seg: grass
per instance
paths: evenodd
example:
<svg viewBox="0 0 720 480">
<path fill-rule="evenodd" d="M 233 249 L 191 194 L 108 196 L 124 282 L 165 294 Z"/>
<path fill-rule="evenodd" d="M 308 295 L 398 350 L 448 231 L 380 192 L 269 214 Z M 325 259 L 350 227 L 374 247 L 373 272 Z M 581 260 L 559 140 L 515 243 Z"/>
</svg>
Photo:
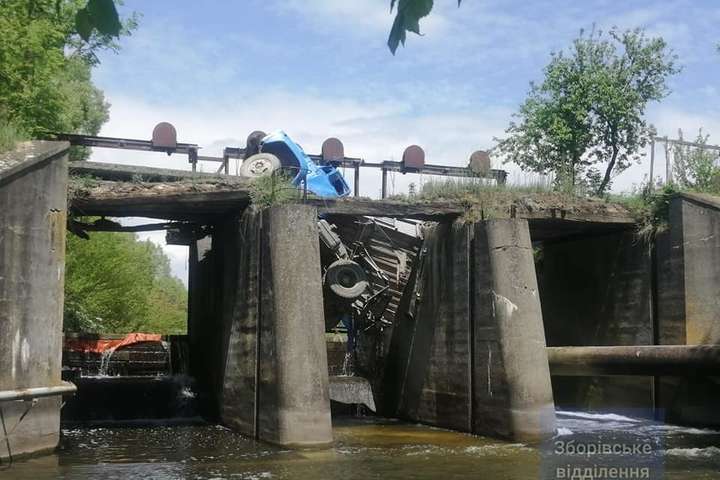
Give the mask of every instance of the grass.
<svg viewBox="0 0 720 480">
<path fill-rule="evenodd" d="M 292 184 L 292 178 L 283 174 L 276 174 L 274 175 L 259 177 L 253 180 L 249 188 L 249 193 L 252 204 L 259 208 L 265 208 L 277 205 L 291 203 L 298 201 L 303 192 Z"/>
<path fill-rule="evenodd" d="M 611 200 L 626 207 L 637 220 L 638 224 L 637 234 L 639 238 L 647 243 L 651 243 L 654 239 L 656 235 L 668 229 L 669 223 L 669 206 L 672 198 L 681 191 L 676 185 L 671 184 L 667 184 L 652 192 L 646 188 L 636 191 L 626 195 L 616 195 L 610 196 Z"/>
<path fill-rule="evenodd" d="M 540 177 L 528 177 L 524 182 L 499 185 L 486 179 L 476 178 L 448 178 L 437 180 L 433 179 L 423 184 L 416 193 L 392 196 L 391 199 L 412 203 L 433 202 L 453 202 L 465 207 L 465 214 L 461 220 L 468 222 L 498 218 L 507 218 L 512 207 L 517 201 L 535 203 L 546 204 L 568 203 L 580 200 L 584 197 L 567 193 L 554 191 L 552 181 Z"/>
<path fill-rule="evenodd" d="M 552 191 L 552 185 L 547 181 L 540 179 L 536 179 L 520 184 L 511 184 L 499 185 L 495 183 L 488 183 L 485 179 L 469 178 L 448 178 L 441 180 L 431 180 L 423 184 L 416 196 L 418 200 L 425 201 L 432 201 L 445 199 L 452 200 L 482 196 L 494 192 L 508 192 L 520 194 L 524 194 L 547 193 Z"/>
<path fill-rule="evenodd" d="M 24 132 L 7 121 L 3 120 L 0 120 L 0 152 L 5 152 L 14 149 L 17 143 L 28 139 Z"/>
</svg>

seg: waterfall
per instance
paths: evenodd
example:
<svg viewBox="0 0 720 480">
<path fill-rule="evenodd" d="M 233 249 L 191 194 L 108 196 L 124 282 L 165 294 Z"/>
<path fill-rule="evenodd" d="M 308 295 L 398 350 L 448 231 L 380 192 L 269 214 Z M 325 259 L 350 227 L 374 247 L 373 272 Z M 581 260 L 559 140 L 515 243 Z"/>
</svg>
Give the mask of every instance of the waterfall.
<svg viewBox="0 0 720 480">
<path fill-rule="evenodd" d="M 110 361 L 110 358 L 115 351 L 112 349 L 108 349 L 101 352 L 100 364 L 98 374 L 98 376 L 107 376 L 108 369 Z"/>
</svg>

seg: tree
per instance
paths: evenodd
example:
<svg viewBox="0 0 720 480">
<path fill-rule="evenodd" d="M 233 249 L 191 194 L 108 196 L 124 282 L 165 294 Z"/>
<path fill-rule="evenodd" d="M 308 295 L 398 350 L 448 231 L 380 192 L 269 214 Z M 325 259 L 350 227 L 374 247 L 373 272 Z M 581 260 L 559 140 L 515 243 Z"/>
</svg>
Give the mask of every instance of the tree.
<svg viewBox="0 0 720 480">
<path fill-rule="evenodd" d="M 643 150 L 655 132 L 643 117 L 649 102 L 660 100 L 670 93 L 666 83 L 668 77 L 678 72 L 675 55 L 671 52 L 662 38 L 647 38 L 641 29 L 619 32 L 613 28 L 607 37 L 594 29 L 588 36 L 583 33 L 574 42 L 569 55 L 562 52 L 552 54 L 551 61 L 544 71 L 545 77 L 540 85 L 532 83 L 528 97 L 505 132 L 509 135 L 498 144 L 506 159 L 534 172 L 554 175 L 556 186 L 583 187 L 599 196 L 605 193 L 614 177 L 643 156 Z"/>
<path fill-rule="evenodd" d="M 720 192 L 720 166 L 718 166 L 718 152 L 704 148 L 707 144 L 709 136 L 700 129 L 694 142 L 697 146 L 681 144 L 684 140 L 682 130 L 679 130 L 679 138 L 680 142 L 673 144 L 672 151 L 673 180 L 680 189 L 716 194 Z"/>
<path fill-rule="evenodd" d="M 122 34 L 128 34 L 138 25 L 134 15 L 119 26 L 105 17 L 117 13 L 112 0 L 3 0 L 0 3 L 0 29 L 3 33 L 3 40 L 0 44 L 0 122 L 9 123 L 29 136 L 38 136 L 55 131 L 91 134 L 97 134 L 101 125 L 108 119 L 108 106 L 99 90 L 91 84 L 90 69 L 98 63 L 97 53 L 102 50 L 117 50 L 116 38 Z M 87 19 L 78 22 L 77 15 Z"/>
<path fill-rule="evenodd" d="M 430 13 L 434 4 L 433 0 L 391 0 L 390 9 L 392 11 L 397 3 L 396 15 L 387 42 L 389 48 L 394 55 L 400 43 L 404 46 L 406 38 L 406 32 L 411 32 L 420 35 L 419 21 Z M 460 6 L 462 0 L 458 0 L 458 6 Z"/>
<path fill-rule="evenodd" d="M 100 333 L 124 333 L 136 331 L 150 331 L 160 333 L 180 333 L 185 331 L 187 304 L 187 293 L 183 284 L 170 273 L 169 260 L 160 247 L 148 241 L 139 241 L 135 234 L 102 232 L 90 233 L 90 240 L 85 240 L 70 234 L 67 239 L 66 260 L 64 327 L 65 331 L 88 331 Z"/>
</svg>

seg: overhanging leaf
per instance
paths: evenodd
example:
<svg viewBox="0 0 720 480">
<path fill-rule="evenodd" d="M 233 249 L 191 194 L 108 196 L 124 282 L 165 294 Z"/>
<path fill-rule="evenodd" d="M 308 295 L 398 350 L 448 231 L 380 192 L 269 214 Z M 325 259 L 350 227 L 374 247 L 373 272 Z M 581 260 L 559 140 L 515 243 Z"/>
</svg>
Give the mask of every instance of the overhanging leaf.
<svg viewBox="0 0 720 480">
<path fill-rule="evenodd" d="M 420 30 L 419 23 L 420 19 L 428 15 L 433 7 L 433 0 L 391 0 L 390 9 L 391 13 L 397 3 L 397 12 L 388 39 L 388 45 L 391 51 L 394 55 L 400 43 L 405 44 L 406 36 L 406 32 L 409 31 L 420 35 Z M 461 4 L 463 0 L 457 0 L 458 8 Z"/>
<path fill-rule="evenodd" d="M 83 40 L 88 41 L 91 35 L 93 30 L 95 30 L 102 35 L 118 37 L 120 33 L 122 26 L 113 0 L 89 0 L 86 6 L 78 11 L 75 17 L 75 27 L 77 32 Z"/>
<path fill-rule="evenodd" d="M 92 32 L 93 28 L 92 22 L 89 14 L 87 10 L 84 8 L 77 12 L 75 19 L 75 27 L 77 32 L 84 41 L 88 41 Z"/>
<path fill-rule="evenodd" d="M 433 0 L 391 0 L 391 12 L 397 3 L 396 16 L 393 23 L 388 40 L 388 46 L 394 55 L 400 43 L 405 44 L 407 30 L 420 35 L 419 20 L 430 13 L 433 7 Z"/>
<path fill-rule="evenodd" d="M 100 34 L 114 36 L 119 36 L 122 26 L 113 0 L 89 0 L 86 8 L 89 13 L 93 23 L 93 27 L 97 29 Z"/>
</svg>

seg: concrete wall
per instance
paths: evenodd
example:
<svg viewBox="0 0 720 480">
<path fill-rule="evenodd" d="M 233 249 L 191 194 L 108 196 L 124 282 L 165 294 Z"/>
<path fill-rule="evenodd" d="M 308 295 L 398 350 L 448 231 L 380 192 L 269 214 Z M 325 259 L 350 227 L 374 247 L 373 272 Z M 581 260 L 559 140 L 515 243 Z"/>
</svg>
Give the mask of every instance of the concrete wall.
<svg viewBox="0 0 720 480">
<path fill-rule="evenodd" d="M 444 223 L 427 230 L 421 272 L 417 285 L 410 285 L 400 306 L 386 363 L 385 382 L 386 399 L 384 407 L 386 415 L 396 415 L 442 427 L 467 432 L 472 430 L 471 372 L 470 253 L 471 226 Z M 416 301 L 411 306 L 408 301 L 414 297 Z"/>
<path fill-rule="evenodd" d="M 224 321 L 227 333 L 224 378 L 221 399 L 221 417 L 223 422 L 244 433 L 265 441 L 288 446 L 313 446 L 329 444 L 332 440 L 328 383 L 328 367 L 325 341 L 317 215 L 315 208 L 301 205 L 273 207 L 260 213 L 247 211 L 239 223 L 238 242 L 231 247 L 237 249 L 235 276 L 232 280 L 235 294 L 225 294 Z"/>
<path fill-rule="evenodd" d="M 438 426 L 480 434 L 524 441 L 538 441 L 554 431 L 554 410 L 532 251 L 526 221 L 499 220 L 470 225 L 456 224 L 440 224 L 427 233 L 424 245 L 425 255 L 420 261 L 421 271 L 406 293 L 394 331 L 386 368 L 384 413 Z"/>
<path fill-rule="evenodd" d="M 652 345 L 653 341 L 651 262 L 648 246 L 636 238 L 633 231 L 572 239 L 544 244 L 538 264 L 538 277 L 546 336 L 549 346 Z M 593 410 L 641 409 L 634 413 L 651 415 L 653 406 L 653 381 L 651 377 L 565 377 L 553 376 L 553 389 L 556 403 L 559 407 Z"/>
<path fill-rule="evenodd" d="M 658 242 L 658 282 L 659 286 L 658 305 L 658 319 L 661 344 L 682 344 L 695 345 L 720 343 L 720 251 L 720 202 L 715 198 L 683 196 L 672 200 L 670 207 L 670 228 Z M 720 397 L 720 377 L 698 378 L 684 378 L 662 377 L 659 382 L 658 404 L 663 409 L 662 413 L 669 422 L 707 426 L 720 426 L 720 419 L 716 399 Z"/>
<path fill-rule="evenodd" d="M 233 296 L 224 302 L 232 309 L 224 320 L 229 329 L 226 341 L 223 383 L 221 389 L 221 414 L 223 422 L 240 432 L 258 438 L 259 434 L 257 427 L 258 406 L 256 404 L 257 399 L 258 351 L 258 330 L 260 311 L 259 285 L 261 240 L 260 233 L 260 213 L 248 211 L 242 217 L 239 223 L 239 238 L 243 239 L 233 244 L 238 252 L 234 269 L 236 273 L 236 288 Z"/>
<path fill-rule="evenodd" d="M 21 163 L 8 175 L 8 169 L 0 173 L 0 391 L 58 385 L 61 380 L 61 362 L 67 175 L 67 144 L 41 141 L 31 152 L 34 156 L 28 161 Z M 61 398 L 55 397 L 38 401 L 10 436 L 10 446 L 13 456 L 51 449 L 58 445 Z M 30 404 L 22 402 L 0 403 L 7 428 L 12 428 Z M 8 453 L 4 440 L 0 445 L 0 457 L 6 457 Z"/>
<path fill-rule="evenodd" d="M 673 245 L 673 249 L 682 253 L 683 263 L 682 273 L 685 296 L 684 306 L 685 314 L 685 341 L 688 345 L 715 344 L 720 343 L 720 283 L 720 208 L 680 197 L 673 200 L 671 208 L 674 222 L 671 226 L 671 233 L 682 226 L 682 242 Z"/>
</svg>

